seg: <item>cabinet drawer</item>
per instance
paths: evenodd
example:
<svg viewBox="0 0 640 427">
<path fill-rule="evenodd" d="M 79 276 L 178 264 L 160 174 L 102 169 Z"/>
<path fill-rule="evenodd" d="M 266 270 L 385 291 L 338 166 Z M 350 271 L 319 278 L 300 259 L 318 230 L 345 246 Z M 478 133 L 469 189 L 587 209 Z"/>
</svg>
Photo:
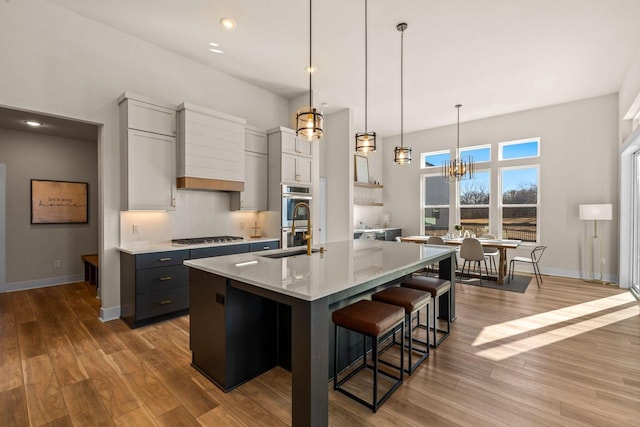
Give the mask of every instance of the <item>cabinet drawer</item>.
<svg viewBox="0 0 640 427">
<path fill-rule="evenodd" d="M 180 250 L 178 251 L 173 251 L 159 252 L 137 255 L 136 258 L 136 269 L 141 269 L 157 267 L 162 267 L 172 265 L 182 265 L 183 261 L 189 259 L 189 250 Z"/>
<path fill-rule="evenodd" d="M 136 320 L 140 320 L 185 309 L 189 306 L 189 286 L 184 286 L 165 290 L 152 292 L 138 295 L 136 301 Z"/>
<path fill-rule="evenodd" d="M 127 117 L 127 124 L 128 128 L 172 136 L 176 136 L 176 111 L 166 108 L 130 99 L 126 99 Z"/>
<path fill-rule="evenodd" d="M 401 229 L 396 229 L 392 230 L 386 230 L 385 233 L 385 240 L 390 241 L 394 241 L 396 237 L 400 237 L 401 235 Z"/>
<path fill-rule="evenodd" d="M 162 267 L 138 270 L 136 273 L 136 293 L 140 294 L 154 291 L 158 291 L 188 285 L 188 268 L 183 265 L 174 265 L 172 266 Z"/>
<path fill-rule="evenodd" d="M 250 252 L 262 251 L 263 250 L 278 249 L 279 247 L 279 241 L 269 241 L 267 242 L 258 242 L 250 243 Z"/>
<path fill-rule="evenodd" d="M 233 254 L 244 253 L 249 252 L 249 244 L 239 244 L 235 245 L 221 246 L 205 248 L 191 249 L 191 259 L 195 259 L 220 256 Z"/>
</svg>

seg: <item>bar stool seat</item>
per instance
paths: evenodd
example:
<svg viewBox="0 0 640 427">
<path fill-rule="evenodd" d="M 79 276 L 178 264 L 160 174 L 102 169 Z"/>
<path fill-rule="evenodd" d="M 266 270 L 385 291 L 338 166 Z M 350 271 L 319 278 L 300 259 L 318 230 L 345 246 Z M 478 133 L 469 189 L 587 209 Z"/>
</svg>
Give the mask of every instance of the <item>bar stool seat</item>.
<svg viewBox="0 0 640 427">
<path fill-rule="evenodd" d="M 402 337 L 404 334 L 404 308 L 376 301 L 361 300 L 332 312 L 332 318 L 334 325 L 335 340 L 334 351 L 334 389 L 352 398 L 376 412 L 380 405 L 402 384 L 404 376 L 404 351 L 400 355 L 400 365 L 396 367 L 399 372 L 399 376 L 394 376 L 379 369 L 379 339 L 400 325 Z M 364 338 L 362 364 L 352 371 L 344 378 L 338 381 L 338 373 L 339 326 L 346 329 L 363 334 Z M 341 386 L 364 368 L 373 369 L 373 400 L 369 402 L 343 388 Z M 378 373 L 394 380 L 391 388 L 378 400 Z M 366 340 L 367 336 L 372 338 L 372 352 L 373 366 L 367 364 L 367 351 Z"/>
<path fill-rule="evenodd" d="M 405 329 L 408 343 L 408 347 L 404 345 L 405 340 L 403 335 L 401 346 L 403 352 L 406 347 L 408 351 L 408 367 L 404 370 L 410 374 L 429 356 L 429 345 L 427 336 L 427 342 L 414 338 L 413 333 L 414 328 L 412 327 L 414 315 L 419 326 L 419 311 L 425 307 L 427 312 L 426 318 L 429 319 L 429 306 L 431 299 L 431 293 L 409 288 L 395 287 L 390 287 L 372 295 L 372 300 L 403 307 L 405 312 Z M 421 354 L 420 358 L 414 364 L 412 361 L 414 351 Z M 413 347 L 414 342 L 420 343 L 424 346 L 424 350 Z M 397 344 L 394 332 L 392 345 Z"/>
<path fill-rule="evenodd" d="M 443 340 L 447 338 L 450 333 L 451 293 L 451 282 L 447 280 L 432 277 L 420 276 L 416 276 L 404 280 L 401 284 L 402 287 L 414 289 L 430 293 L 435 302 L 439 301 L 440 297 L 446 294 L 447 300 L 448 314 L 446 318 L 447 327 L 445 331 L 437 328 L 437 324 L 436 307 L 432 310 L 433 314 L 433 329 L 433 342 L 432 346 L 437 347 Z M 438 340 L 437 336 L 438 332 L 443 334 Z M 428 325 L 418 325 L 421 327 L 428 328 Z"/>
</svg>

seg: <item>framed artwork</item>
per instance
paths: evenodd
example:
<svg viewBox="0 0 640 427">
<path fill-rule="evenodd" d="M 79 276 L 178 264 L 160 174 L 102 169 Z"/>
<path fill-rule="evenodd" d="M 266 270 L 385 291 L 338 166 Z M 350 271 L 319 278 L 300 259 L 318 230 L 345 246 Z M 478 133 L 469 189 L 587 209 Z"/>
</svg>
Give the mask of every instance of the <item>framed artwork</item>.
<svg viewBox="0 0 640 427">
<path fill-rule="evenodd" d="M 63 181 L 41 180 L 31 179 L 31 224 L 75 224 L 88 223 L 88 183 L 84 182 L 73 182 Z"/>
<path fill-rule="evenodd" d="M 355 155 L 355 168 L 354 166 L 355 174 L 355 181 L 362 183 L 369 183 L 368 157 Z"/>
</svg>

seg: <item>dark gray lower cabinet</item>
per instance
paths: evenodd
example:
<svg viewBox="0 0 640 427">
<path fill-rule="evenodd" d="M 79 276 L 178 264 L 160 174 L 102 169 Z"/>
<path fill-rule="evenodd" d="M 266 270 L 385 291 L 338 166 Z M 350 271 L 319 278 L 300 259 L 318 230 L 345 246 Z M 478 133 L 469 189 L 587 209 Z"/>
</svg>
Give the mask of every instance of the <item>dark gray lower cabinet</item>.
<svg viewBox="0 0 640 427">
<path fill-rule="evenodd" d="M 190 346 L 193 366 L 226 392 L 277 365 L 278 351 L 277 327 L 278 323 L 278 307 L 276 302 L 235 288 L 232 280 L 191 268 L 190 287 Z"/>
<path fill-rule="evenodd" d="M 250 252 L 253 252 L 265 250 L 278 249 L 279 247 L 279 241 L 268 241 L 266 242 L 256 242 L 250 243 Z"/>
<path fill-rule="evenodd" d="M 121 317 L 133 328 L 172 316 L 187 313 L 189 305 L 189 291 L 188 268 L 183 265 L 183 261 L 189 258 L 189 250 L 180 250 L 136 255 L 121 252 Z"/>
</svg>

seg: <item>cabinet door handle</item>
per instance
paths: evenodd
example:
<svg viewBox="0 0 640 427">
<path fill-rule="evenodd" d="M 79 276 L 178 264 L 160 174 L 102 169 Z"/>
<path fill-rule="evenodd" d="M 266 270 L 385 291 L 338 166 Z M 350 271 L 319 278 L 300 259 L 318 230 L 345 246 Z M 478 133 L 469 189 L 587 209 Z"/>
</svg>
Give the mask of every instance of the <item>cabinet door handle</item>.
<svg viewBox="0 0 640 427">
<path fill-rule="evenodd" d="M 170 299 L 166 300 L 164 300 L 159 302 L 160 305 L 164 305 L 171 304 L 172 302 L 172 300 Z"/>
<path fill-rule="evenodd" d="M 160 262 L 164 262 L 171 261 L 171 260 L 170 256 L 169 258 L 160 258 L 159 260 Z"/>
<path fill-rule="evenodd" d="M 159 280 L 162 281 L 167 281 L 172 280 L 172 277 L 171 276 L 168 276 L 164 277 L 160 277 Z"/>
<path fill-rule="evenodd" d="M 264 245 L 263 250 L 268 250 L 271 248 L 269 246 L 265 246 Z"/>
</svg>

